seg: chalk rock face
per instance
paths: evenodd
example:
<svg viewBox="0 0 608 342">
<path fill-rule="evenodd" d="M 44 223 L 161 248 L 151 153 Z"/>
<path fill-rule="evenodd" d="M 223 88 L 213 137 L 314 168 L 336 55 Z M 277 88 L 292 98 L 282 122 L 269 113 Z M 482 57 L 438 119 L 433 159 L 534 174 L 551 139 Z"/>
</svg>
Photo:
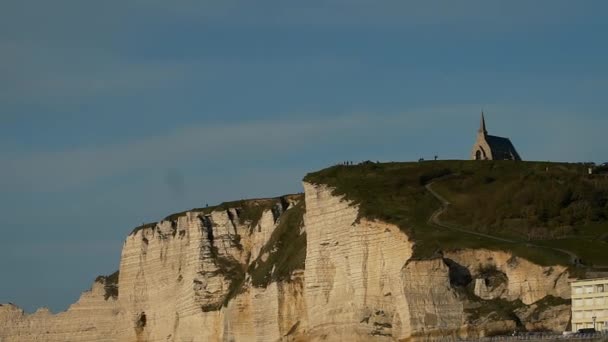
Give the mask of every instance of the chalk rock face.
<svg viewBox="0 0 608 342">
<path fill-rule="evenodd" d="M 223 334 L 213 341 L 217 340 L 232 341 L 277 341 L 292 336 L 298 328 L 305 325 L 306 309 L 303 296 L 303 272 L 296 272 L 289 282 L 274 282 L 265 288 L 250 287 L 234 299 L 223 312 L 225 316 L 223 324 Z"/>
<path fill-rule="evenodd" d="M 178 218 L 176 222 L 163 221 L 155 227 L 140 230 L 127 238 L 121 260 L 121 273 L 119 285 L 121 303 L 128 316 L 133 318 L 133 334 L 127 337 L 147 341 L 165 341 L 276 340 L 285 334 L 300 319 L 292 313 L 303 311 L 301 274 L 290 282 L 272 283 L 266 288 L 256 288 L 246 283 L 246 270 L 252 255 L 257 255 L 270 238 L 277 223 L 271 210 L 264 211 L 258 223 L 253 225 L 239 223 L 237 210 L 214 211 L 207 215 L 190 212 Z M 145 327 L 137 326 L 145 314 Z"/>
<path fill-rule="evenodd" d="M 564 266 L 542 267 L 508 253 L 486 250 L 464 250 L 447 252 L 430 260 L 412 259 L 414 243 L 407 234 L 392 224 L 360 218 L 358 207 L 341 196 L 334 195 L 328 186 L 304 183 L 305 196 L 280 198 L 259 208 L 258 215 L 245 215 L 238 206 L 214 210 L 196 210 L 174 215 L 160 222 L 138 228 L 126 238 L 122 252 L 116 293 L 108 290 L 105 277 L 99 281 L 65 312 L 54 315 L 44 310 L 28 315 L 14 305 L 0 305 L 0 338 L 1 342 L 62 341 L 369 341 L 432 340 L 445 336 L 462 337 L 482 336 L 498 331 L 513 331 L 516 321 L 487 315 L 479 318 L 480 326 L 469 324 L 466 305 L 483 305 L 484 301 L 500 298 L 510 301 L 520 300 L 529 305 L 518 309 L 523 322 L 533 328 L 561 329 L 568 315 L 568 305 L 548 310 L 533 303 L 549 295 L 569 299 L 568 275 Z M 281 239 L 283 218 L 287 222 L 297 201 L 305 200 L 304 226 L 297 226 L 297 234 Z M 290 250 L 293 236 L 305 237 L 306 259 L 302 270 L 303 248 L 298 266 L 291 269 L 292 254 L 277 254 L 281 249 Z M 469 303 L 462 290 L 470 288 L 476 298 Z"/>
<path fill-rule="evenodd" d="M 358 221 L 358 209 L 340 197 L 332 195 L 331 189 L 324 186 L 305 183 L 307 244 L 305 288 L 305 296 L 308 312 L 308 337 L 312 339 L 322 339 L 328 336 L 339 336 L 344 340 L 390 340 L 404 338 L 429 330 L 458 328 L 462 322 L 462 306 L 449 285 L 448 269 L 441 260 L 423 261 L 408 261 L 412 254 L 412 245 L 407 236 L 394 225 L 362 219 Z"/>
<path fill-rule="evenodd" d="M 498 284 L 491 284 L 496 281 L 496 277 L 491 278 L 483 277 L 475 279 L 474 288 L 474 294 L 478 297 L 485 300 L 490 300 L 494 299 L 499 298 L 507 291 L 507 286 L 506 282 L 501 282 Z"/>
<path fill-rule="evenodd" d="M 453 261 L 467 268 L 473 278 L 479 278 L 484 269 L 493 268 L 505 274 L 507 279 L 506 290 L 500 291 L 500 297 L 510 301 L 520 299 L 525 304 L 529 305 L 549 295 L 564 298 L 570 298 L 570 287 L 568 283 L 569 274 L 565 266 L 555 266 L 543 267 L 521 258 L 514 256 L 510 253 L 502 251 L 495 251 L 482 249 L 466 250 L 445 253 L 444 257 Z M 479 291 L 480 295 L 494 296 L 480 286 Z"/>
<path fill-rule="evenodd" d="M 463 319 L 463 305 L 456 295 L 450 284 L 449 269 L 441 259 L 420 261 L 410 261 L 403 271 L 402 276 L 405 296 L 407 300 L 410 317 L 410 331 L 403 330 L 401 337 L 409 334 L 415 336 L 433 335 L 438 333 L 449 334 L 457 330 L 461 326 Z"/>
<path fill-rule="evenodd" d="M 121 259 L 119 285 L 121 303 L 132 322 L 134 337 L 146 340 L 158 340 L 176 337 L 183 339 L 192 339 L 203 332 L 188 327 L 197 325 L 196 321 L 200 321 L 213 323 L 218 318 L 216 312 L 223 304 L 228 295 L 232 283 L 240 280 L 238 275 L 243 273 L 240 262 L 244 256 L 238 246 L 238 235 L 243 227 L 239 227 L 230 220 L 226 211 L 222 211 L 203 216 L 191 211 L 178 218 L 176 223 L 168 221 L 162 221 L 154 227 L 141 229 L 128 237 L 123 248 Z M 217 333 L 214 329 L 205 329 L 205 334 L 212 336 Z M 183 324 L 187 328 L 180 328 Z"/>
<path fill-rule="evenodd" d="M 53 315 L 46 309 L 40 309 L 35 313 L 27 315 L 19 308 L 10 304 L 4 304 L 0 306 L 0 341 L 55 341 L 59 342 L 70 341 L 115 341 L 123 331 L 120 322 L 125 319 L 125 315 L 120 311 L 118 302 L 112 298 L 105 299 L 105 292 L 103 284 L 96 282 L 90 291 L 84 292 L 78 301 L 65 312 Z"/>
<path fill-rule="evenodd" d="M 205 214 L 199 211 L 186 212 L 175 218 L 137 229 L 127 237 L 122 250 L 117 298 L 108 295 L 103 280 L 94 284 L 92 290 L 83 294 L 80 300 L 65 312 L 54 315 L 43 309 L 29 316 L 14 305 L 0 305 L 0 341 L 215 341 L 228 340 L 251 341 L 270 341 L 277 340 L 296 330 L 304 319 L 306 311 L 303 298 L 303 271 L 294 272 L 290 279 L 271 283 L 266 287 L 259 288 L 252 286 L 246 275 L 247 266 L 268 242 L 279 223 L 283 212 L 290 209 L 297 199 L 276 201 L 278 206 L 264 210 L 257 222 L 241 222 L 237 208 L 215 211 Z"/>
</svg>

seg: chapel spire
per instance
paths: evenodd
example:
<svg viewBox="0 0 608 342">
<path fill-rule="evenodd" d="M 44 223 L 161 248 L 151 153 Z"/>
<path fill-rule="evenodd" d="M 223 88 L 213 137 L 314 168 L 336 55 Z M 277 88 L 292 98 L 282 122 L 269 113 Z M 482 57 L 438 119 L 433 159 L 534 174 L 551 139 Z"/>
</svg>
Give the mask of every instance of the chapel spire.
<svg viewBox="0 0 608 342">
<path fill-rule="evenodd" d="M 481 114 L 481 118 L 480 127 L 478 131 L 481 134 L 487 135 L 487 133 L 485 121 L 484 114 L 482 110 Z"/>
</svg>

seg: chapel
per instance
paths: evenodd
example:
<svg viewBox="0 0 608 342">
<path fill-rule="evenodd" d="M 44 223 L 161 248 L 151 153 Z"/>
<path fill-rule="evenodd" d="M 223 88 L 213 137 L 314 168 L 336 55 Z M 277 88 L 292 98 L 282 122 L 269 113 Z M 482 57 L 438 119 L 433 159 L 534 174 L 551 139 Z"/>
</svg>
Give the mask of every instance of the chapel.
<svg viewBox="0 0 608 342">
<path fill-rule="evenodd" d="M 509 138 L 488 135 L 484 114 L 482 111 L 481 116 L 481 120 L 480 127 L 478 131 L 477 138 L 472 150 L 471 157 L 474 160 L 522 160 Z"/>
</svg>

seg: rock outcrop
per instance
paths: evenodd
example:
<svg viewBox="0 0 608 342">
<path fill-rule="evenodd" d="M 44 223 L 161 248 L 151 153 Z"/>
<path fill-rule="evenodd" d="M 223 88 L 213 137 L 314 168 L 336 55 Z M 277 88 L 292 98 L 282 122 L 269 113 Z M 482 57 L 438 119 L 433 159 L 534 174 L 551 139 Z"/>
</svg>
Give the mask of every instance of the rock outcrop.
<svg viewBox="0 0 608 342">
<path fill-rule="evenodd" d="M 127 318 L 115 298 L 105 299 L 105 289 L 103 283 L 95 282 L 90 291 L 84 292 L 76 303 L 70 306 L 67 311 L 54 315 L 46 309 L 40 309 L 32 314 L 26 314 L 19 308 L 11 304 L 0 305 L 0 341 L 51 341 L 55 342 L 74 341 L 115 341 L 116 337 L 126 332 L 120 323 Z"/>
<path fill-rule="evenodd" d="M 565 298 L 570 298 L 570 287 L 568 282 L 569 274 L 565 266 L 551 266 L 543 267 L 507 252 L 482 249 L 468 250 L 446 252 L 443 256 L 463 266 L 470 271 L 472 277 L 479 280 L 477 286 L 480 297 L 487 296 L 483 299 L 502 298 L 511 301 L 519 299 L 525 304 L 529 305 L 549 295 Z M 485 286 L 485 282 L 492 280 L 485 274 L 489 270 L 497 271 L 505 276 L 504 287 L 489 289 Z M 496 280 L 496 271 L 489 275 Z M 497 287 L 501 285 L 496 283 Z"/>
<path fill-rule="evenodd" d="M 436 338 L 484 336 L 517 328 L 542 329 L 562 329 L 569 305 L 551 306 L 541 305 L 540 301 L 547 296 L 568 299 L 567 269 L 559 266 L 542 267 L 504 252 L 487 250 L 448 251 L 434 259 L 420 260 L 412 258 L 414 243 L 406 233 L 395 225 L 359 217 L 358 207 L 324 185 L 304 183 L 305 196 L 289 196 L 278 199 L 234 203 L 211 210 L 195 210 L 170 216 L 165 220 L 138 228 L 126 238 L 122 252 L 117 285 L 104 277 L 99 278 L 90 290 L 65 312 L 52 314 L 45 310 L 28 315 L 14 305 L 0 305 L 0 341 L 294 341 L 337 340 L 360 341 L 432 340 Z M 495 301 L 522 304 L 517 307 L 517 317 L 502 317 L 493 312 L 478 312 L 483 305 Z"/>
<path fill-rule="evenodd" d="M 529 331 L 564 331 L 567 329 L 570 322 L 571 309 L 570 305 L 564 304 L 560 304 L 543 307 L 543 303 L 538 303 L 530 306 L 521 308 L 514 312 L 524 325 L 525 329 Z"/>
</svg>

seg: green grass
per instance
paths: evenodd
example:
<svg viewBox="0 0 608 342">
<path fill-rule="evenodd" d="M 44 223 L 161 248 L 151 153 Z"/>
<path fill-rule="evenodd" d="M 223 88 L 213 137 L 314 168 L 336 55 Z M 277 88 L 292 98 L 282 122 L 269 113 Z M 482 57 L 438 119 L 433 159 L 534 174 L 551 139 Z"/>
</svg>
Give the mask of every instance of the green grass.
<svg viewBox="0 0 608 342">
<path fill-rule="evenodd" d="M 218 269 L 218 273 L 230 280 L 228 292 L 222 303 L 218 305 L 214 304 L 201 307 L 205 311 L 218 310 L 221 306 L 225 306 L 242 291 L 246 274 L 248 270 L 252 275 L 253 286 L 266 286 L 272 281 L 288 279 L 294 269 L 303 269 L 306 250 L 306 235 L 298 233 L 303 224 L 304 202 L 302 193 L 270 199 L 261 199 L 226 202 L 221 205 L 204 209 L 203 214 L 218 210 L 237 209 L 239 219 L 241 224 L 248 224 L 251 232 L 259 222 L 265 210 L 272 210 L 278 205 L 286 205 L 288 200 L 296 200 L 297 204 L 283 213 L 278 218 L 280 222 L 272 234 L 267 245 L 263 247 L 261 253 L 270 252 L 270 257 L 263 263 L 259 258 L 247 269 L 247 265 L 241 264 L 238 260 L 219 254 L 216 246 L 212 242 L 211 251 L 211 256 Z M 234 239 L 240 240 L 238 234 Z"/>
<path fill-rule="evenodd" d="M 129 235 L 135 235 L 138 231 L 149 228 L 153 228 L 156 226 L 157 222 L 152 222 L 150 223 L 146 223 L 141 225 L 134 228 Z"/>
<path fill-rule="evenodd" d="M 585 166 L 580 164 L 517 163 L 503 165 L 491 163 L 486 167 L 481 167 L 473 172 L 467 172 L 434 184 L 434 189 L 444 195 L 452 204 L 447 212 L 441 217 L 443 221 L 485 233 L 534 244 L 564 249 L 574 252 L 588 265 L 608 265 L 608 242 L 602 238 L 608 233 L 608 178 L 601 176 L 588 176 L 585 172 Z"/>
<path fill-rule="evenodd" d="M 545 246 L 559 248 L 571 251 L 580 257 L 586 265 L 593 266 L 599 266 L 603 267 L 608 266 L 608 244 L 604 241 L 595 240 L 584 238 L 562 238 L 564 239 L 559 239 L 539 241 L 535 241 L 535 243 Z"/>
<path fill-rule="evenodd" d="M 336 166 L 309 174 L 303 179 L 307 182 L 318 184 L 326 184 L 334 188 L 334 195 L 343 195 L 360 206 L 360 217 L 383 220 L 389 222 L 396 223 L 407 233 L 420 234 L 418 227 L 441 205 L 425 189 L 422 183 L 429 180 L 429 175 L 434 174 L 439 170 L 447 169 L 447 163 L 388 163 L 382 164 L 370 163 L 353 166 Z"/>
<path fill-rule="evenodd" d="M 428 161 L 417 163 L 365 163 L 354 166 L 336 166 L 306 175 L 304 180 L 311 183 L 328 185 L 334 188 L 334 195 L 342 195 L 360 206 L 360 217 L 382 220 L 397 225 L 415 241 L 414 258 L 427 258 L 435 256 L 441 251 L 469 248 L 483 248 L 505 250 L 543 265 L 568 264 L 569 258 L 566 254 L 547 248 L 533 247 L 527 244 L 528 237 L 534 235 L 544 242 L 552 237 L 581 232 L 595 236 L 608 232 L 608 178 L 602 176 L 588 177 L 586 165 L 559 163 L 499 161 Z M 424 184 L 440 179 L 432 187 L 452 203 L 448 211 L 441 216 L 441 220 L 467 229 L 504 236 L 515 237 L 521 241 L 516 244 L 480 237 L 430 225 L 427 221 L 431 214 L 440 207 L 440 203 L 424 188 Z M 596 253 L 608 261 L 608 248 Z M 564 223 L 571 223 L 573 228 L 563 228 Z"/>
<path fill-rule="evenodd" d="M 221 273 L 228 279 L 230 279 L 230 283 L 228 292 L 223 302 L 223 306 L 227 306 L 230 300 L 240 293 L 245 277 L 245 271 L 244 266 L 240 264 L 237 260 L 230 258 L 224 257 L 220 257 L 216 256 L 215 261 L 218 268 Z"/>
<path fill-rule="evenodd" d="M 246 272 L 250 274 L 253 286 L 266 287 L 270 282 L 288 280 L 292 272 L 297 269 L 304 269 L 304 264 L 306 253 L 306 237 L 305 233 L 300 234 L 300 229 L 303 225 L 303 217 L 305 209 L 303 195 L 289 195 L 290 199 L 295 199 L 297 202 L 295 206 L 286 210 L 279 218 L 279 222 L 266 245 L 261 249 L 260 256 L 268 251 L 269 255 L 265 262 L 260 257 L 249 265 L 248 269 L 236 260 L 218 256 L 216 247 L 212 247 L 212 255 L 220 272 L 231 281 L 228 293 L 222 305 L 227 306 L 230 300 L 241 292 L 244 284 Z M 239 204 L 238 208 L 245 208 L 239 216 L 244 222 L 249 222 L 251 228 L 258 224 L 264 210 L 271 210 L 276 204 L 284 202 L 285 198 L 269 200 L 254 200 L 258 203 L 230 202 L 230 209 Z M 257 211 L 263 208 L 262 213 Z M 218 308 L 207 308 L 214 310 Z"/>
<path fill-rule="evenodd" d="M 185 211 L 172 214 L 163 219 L 167 221 L 176 221 L 180 216 L 185 216 L 187 212 L 196 212 L 205 215 L 211 214 L 212 211 L 221 211 L 231 209 L 238 209 L 240 223 L 243 224 L 247 222 L 250 222 L 252 226 L 257 225 L 264 211 L 269 210 L 276 204 L 278 199 L 274 198 L 269 199 L 253 199 L 224 202 L 218 205 L 202 208 L 195 208 Z"/>
<path fill-rule="evenodd" d="M 515 163 L 507 164 L 491 163 L 472 172 L 464 173 L 436 184 L 435 189 L 444 195 L 453 204 L 443 218 L 456 223 L 465 224 L 480 231 L 492 231 L 528 239 L 548 239 L 593 232 L 589 227 L 594 227 L 596 231 L 607 231 L 608 205 L 608 177 L 589 177 L 579 164 Z"/>
<path fill-rule="evenodd" d="M 306 253 L 306 234 L 300 231 L 303 225 L 303 217 L 305 210 L 304 200 L 302 199 L 293 207 L 289 209 L 281 216 L 280 221 L 277 227 L 273 232 L 268 242 L 260 251 L 260 256 L 250 266 L 248 271 L 251 276 L 253 286 L 260 287 L 265 287 L 271 282 L 288 280 L 294 270 L 304 269 Z M 267 260 L 263 261 L 261 256 L 268 252 Z"/>
<path fill-rule="evenodd" d="M 195 212 L 204 215 L 209 215 L 213 211 L 221 211 L 231 209 L 237 209 L 239 221 L 240 224 L 248 224 L 252 230 L 259 223 L 264 211 L 272 209 L 277 203 L 281 203 L 285 200 L 302 196 L 302 194 L 291 194 L 275 198 L 252 199 L 248 199 L 226 202 L 217 205 L 200 208 L 192 208 L 192 209 L 171 214 L 167 216 L 162 220 L 167 221 L 175 221 L 180 217 L 184 216 L 189 212 Z M 129 235 L 133 235 L 140 230 L 147 228 L 152 228 L 156 226 L 157 222 L 151 222 L 135 227 Z"/>
</svg>

